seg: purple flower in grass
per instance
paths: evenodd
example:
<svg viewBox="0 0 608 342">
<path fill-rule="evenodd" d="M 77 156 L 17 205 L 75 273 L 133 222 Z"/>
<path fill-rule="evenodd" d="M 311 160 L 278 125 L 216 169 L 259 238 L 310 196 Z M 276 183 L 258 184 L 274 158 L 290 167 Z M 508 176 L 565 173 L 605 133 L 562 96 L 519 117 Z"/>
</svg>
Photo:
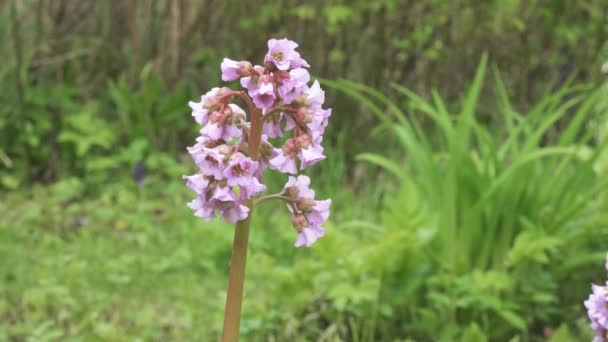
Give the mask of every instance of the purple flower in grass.
<svg viewBox="0 0 608 342">
<path fill-rule="evenodd" d="M 268 51 L 263 62 L 272 64 L 276 69 L 285 71 L 291 68 L 309 67 L 308 63 L 303 59 L 301 58 L 299 53 L 294 50 L 298 47 L 298 44 L 288 39 L 270 39 L 268 42 Z"/>
<path fill-rule="evenodd" d="M 228 141 L 241 135 L 241 130 L 238 125 L 240 122 L 244 122 L 245 118 L 245 112 L 238 106 L 234 104 L 229 104 L 228 106 L 219 110 L 213 112 L 208 115 L 208 123 L 202 128 L 201 133 L 202 136 L 214 140 L 222 139 L 223 140 Z"/>
<path fill-rule="evenodd" d="M 305 215 L 299 214 L 294 214 L 292 217 L 292 223 L 298 232 L 298 236 L 294 244 L 295 247 L 299 247 L 304 246 L 309 247 L 325 234 L 325 229 L 319 226 L 312 226 L 308 221 Z"/>
<path fill-rule="evenodd" d="M 265 121 L 263 125 L 262 132 L 264 134 L 268 137 L 273 138 L 281 137 L 283 134 L 281 129 L 280 122 L 282 117 L 282 113 L 276 113 L 268 120 Z"/>
<path fill-rule="evenodd" d="M 590 325 L 596 335 L 593 341 L 596 342 L 608 342 L 608 281 L 605 286 L 601 286 L 592 284 L 592 292 L 584 303 L 587 310 L 590 321 Z M 608 256 L 605 267 L 608 269 Z"/>
<path fill-rule="evenodd" d="M 215 177 L 215 179 L 222 179 L 223 177 L 224 162 L 225 156 L 221 153 L 219 149 L 215 148 L 208 148 L 203 145 L 203 143 L 201 143 L 187 149 L 188 150 L 197 166 L 200 168 L 202 174 Z"/>
<path fill-rule="evenodd" d="M 323 154 L 324 149 L 321 145 L 315 144 L 309 144 L 306 148 L 302 148 L 299 153 L 298 156 L 301 162 L 300 167 L 301 170 L 305 169 L 309 167 L 326 158 Z"/>
<path fill-rule="evenodd" d="M 221 64 L 222 78 L 223 81 L 234 81 L 242 77 L 250 75 L 253 67 L 251 63 L 246 61 L 242 61 L 238 62 L 227 58 L 224 58 Z"/>
<path fill-rule="evenodd" d="M 281 98 L 283 103 L 288 104 L 292 103 L 294 100 L 308 88 L 307 83 L 309 82 L 310 78 L 309 72 L 303 68 L 297 68 L 289 71 L 288 77 L 282 80 L 281 84 L 278 88 L 278 92 Z"/>
<path fill-rule="evenodd" d="M 315 192 L 309 188 L 310 182 L 309 176 L 301 175 L 296 178 L 291 176 L 284 187 L 283 192 L 290 199 L 291 203 L 287 207 L 292 213 L 292 223 L 298 233 L 298 238 L 295 244 L 296 247 L 305 246 L 310 247 L 316 240 L 324 235 L 325 230 L 322 226 L 329 216 L 330 210 L 331 200 L 314 200 Z"/>
<path fill-rule="evenodd" d="M 133 170 L 133 178 L 139 187 L 143 187 L 144 183 L 145 173 L 145 167 L 144 162 L 140 160 L 140 161 L 136 162 L 136 163 Z"/>
<path fill-rule="evenodd" d="M 239 186 L 241 193 L 241 199 L 246 200 L 257 194 L 266 190 L 266 186 L 260 183 L 256 175 L 259 168 L 258 163 L 245 156 L 241 153 L 236 153 L 231 156 L 231 159 L 224 171 L 224 176 L 226 177 L 228 186 Z"/>
<path fill-rule="evenodd" d="M 203 126 L 194 146 L 188 147 L 188 151 L 199 170 L 195 175 L 185 176 L 186 186 L 197 195 L 188 205 L 196 216 L 208 221 L 218 216 L 231 223 L 246 219 L 251 212 L 247 204 L 268 188 L 261 181 L 264 169 L 269 168 L 288 174 L 294 174 L 324 159 L 323 136 L 331 110 L 322 108 L 325 100 L 324 92 L 316 80 L 309 86 L 310 79 L 309 66 L 296 50 L 298 46 L 295 42 L 285 39 L 270 39 L 268 43 L 268 51 L 264 58 L 263 66 L 255 65 L 248 61 L 240 61 L 224 58 L 221 64 L 221 78 L 225 81 L 239 81 L 246 93 L 225 88 L 214 88 L 202 96 L 200 102 L 189 102 L 195 122 Z M 292 215 L 292 223 L 298 234 L 295 247 L 310 246 L 325 234 L 324 224 L 329 216 L 331 200 L 315 200 L 315 193 L 310 187 L 310 179 L 306 176 L 291 177 L 281 193 L 266 197 L 259 202 L 279 198 L 285 201 Z M 285 140 L 282 147 L 276 148 L 269 139 L 281 137 L 290 130 L 292 135 Z M 235 99 L 247 105 L 251 115 L 260 119 L 249 121 L 246 112 L 234 103 Z"/>
<path fill-rule="evenodd" d="M 253 98 L 253 102 L 258 108 L 263 109 L 268 109 L 273 105 L 276 98 L 274 84 L 272 83 L 272 79 L 270 75 L 266 76 L 263 76 L 258 79 L 257 86 L 252 97 Z"/>
<path fill-rule="evenodd" d="M 221 216 L 227 221 L 231 223 L 235 223 L 246 218 L 250 209 L 242 204 L 231 187 L 218 185 L 209 201 L 209 207 L 220 212 Z"/>
<path fill-rule="evenodd" d="M 269 161 L 269 167 L 276 170 L 280 171 L 284 173 L 297 174 L 297 166 L 295 158 L 296 154 L 298 150 L 296 139 L 291 138 L 286 141 L 282 149 L 275 149 L 275 157 Z"/>
<path fill-rule="evenodd" d="M 228 88 L 221 88 L 217 87 L 212 89 L 201 97 L 201 102 L 196 102 L 190 101 L 189 104 L 192 110 L 192 115 L 197 123 L 203 125 L 207 125 L 209 113 L 220 109 L 221 103 L 221 98 L 229 92 L 232 91 Z"/>
</svg>

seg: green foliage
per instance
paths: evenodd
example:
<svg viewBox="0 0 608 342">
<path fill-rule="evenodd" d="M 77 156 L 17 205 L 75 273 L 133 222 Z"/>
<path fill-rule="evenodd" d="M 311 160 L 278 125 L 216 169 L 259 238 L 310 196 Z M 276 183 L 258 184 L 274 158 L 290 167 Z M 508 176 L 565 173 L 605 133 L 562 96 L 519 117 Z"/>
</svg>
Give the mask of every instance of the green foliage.
<svg viewBox="0 0 608 342">
<path fill-rule="evenodd" d="M 458 112 L 451 110 L 436 92 L 429 101 L 398 85 L 393 87 L 404 96 L 403 102 L 393 102 L 376 90 L 348 81 L 325 81 L 326 85 L 339 90 L 357 100 L 379 118 L 382 134 L 392 132 L 399 154 L 361 154 L 359 158 L 395 175 L 402 189 L 386 199 L 382 222 L 383 235 L 398 229 L 410 239 L 418 237 L 417 248 L 407 257 L 416 259 L 416 266 L 400 265 L 383 274 L 381 292 L 398 291 L 385 296 L 397 310 L 406 313 L 392 324 L 386 322 L 381 331 L 394 331 L 395 335 L 417 336 L 426 340 L 441 332 L 441 339 L 506 339 L 518 335 L 525 340 L 538 333 L 537 328 L 567 322 L 581 314 L 580 302 L 588 290 L 588 283 L 580 284 L 580 274 L 591 266 L 601 264 L 605 247 L 597 242 L 606 239 L 605 197 L 608 183 L 594 167 L 606 150 L 607 142 L 588 129 L 588 125 L 606 120 L 605 89 L 567 85 L 547 95 L 526 114 L 517 113 L 507 98 L 504 85 L 496 71 L 496 96 L 498 115 L 491 123 L 482 123 L 476 114 L 485 75 L 486 61 L 484 57 Z M 402 294 L 386 280 L 392 277 L 415 287 Z M 395 250 L 410 251 L 409 244 L 401 240 Z M 505 127 L 503 131 L 496 129 L 494 125 Z M 403 326 L 399 321 L 412 322 Z M 565 307 L 576 308 L 569 312 Z"/>
<path fill-rule="evenodd" d="M 601 0 L 564 2 L 503 0 L 450 2 L 435 0 L 415 1 L 398 0 L 368 1 L 312 1 L 300 4 L 279 1 L 259 2 L 223 1 L 217 4 L 193 1 L 125 2 L 117 5 L 107 2 L 56 0 L 52 4 L 41 0 L 9 0 L 0 9 L 0 84 L 2 88 L 0 115 L 0 154 L 6 162 L 1 162 L 0 187 L 11 188 L 26 185 L 33 181 L 49 182 L 82 172 L 83 166 L 71 162 L 85 146 L 57 140 L 70 116 L 95 107 L 90 114 L 113 130 L 115 144 L 127 145 L 138 139 L 148 140 L 150 149 L 173 153 L 182 152 L 193 136 L 184 103 L 219 83 L 218 64 L 225 55 L 234 58 L 261 58 L 265 38 L 286 36 L 299 42 L 301 51 L 320 76 L 327 78 L 343 77 L 369 85 L 391 96 L 399 92 L 390 83 L 406 84 L 416 92 L 425 94 L 436 84 L 447 103 L 457 101 L 482 51 L 492 51 L 492 59 L 508 76 L 505 82 L 517 105 L 524 109 L 543 95 L 549 83 L 563 82 L 569 75 L 581 80 L 598 80 L 600 66 L 608 57 L 606 42 L 607 30 L 603 14 L 608 4 Z M 334 112 L 348 115 L 334 115 L 328 136 L 343 132 L 350 138 L 368 135 L 375 119 L 361 112 L 355 102 L 333 101 Z M 346 156 L 351 162 L 354 155 L 367 149 L 365 142 L 354 141 Z M 479 117 L 490 118 L 492 108 L 481 101 Z M 103 147 L 96 146 L 93 154 L 102 154 Z M 358 120 L 350 120 L 355 112 Z"/>
</svg>

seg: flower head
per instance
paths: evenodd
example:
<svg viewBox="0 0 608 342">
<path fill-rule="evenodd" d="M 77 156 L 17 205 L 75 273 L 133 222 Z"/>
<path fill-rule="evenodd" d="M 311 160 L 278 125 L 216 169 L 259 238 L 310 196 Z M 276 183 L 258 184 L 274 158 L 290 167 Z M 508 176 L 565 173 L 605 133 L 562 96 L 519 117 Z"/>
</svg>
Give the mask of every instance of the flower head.
<svg viewBox="0 0 608 342">
<path fill-rule="evenodd" d="M 273 65 L 276 69 L 285 71 L 291 68 L 306 67 L 310 66 L 305 60 L 301 58 L 299 53 L 294 50 L 298 47 L 298 44 L 288 39 L 270 39 L 268 42 L 268 51 L 265 57 L 264 61 Z"/>
<path fill-rule="evenodd" d="M 329 216 L 330 210 L 331 200 L 314 200 L 315 192 L 309 188 L 310 182 L 309 176 L 301 175 L 296 178 L 291 176 L 284 187 L 283 192 L 290 200 L 288 207 L 292 214 L 292 224 L 298 233 L 298 237 L 295 243 L 295 247 L 305 246 L 310 247 L 314 242 L 325 234 L 325 230 L 322 226 Z"/>
<path fill-rule="evenodd" d="M 281 97 L 283 103 L 288 104 L 292 103 L 294 100 L 308 88 L 307 84 L 310 80 L 310 76 L 307 70 L 303 68 L 298 68 L 296 69 L 292 69 L 281 82 L 281 84 L 278 88 L 278 92 Z"/>
<path fill-rule="evenodd" d="M 224 58 L 221 64 L 221 78 L 225 81 L 239 81 L 246 92 L 216 87 L 201 96 L 201 102 L 189 102 L 195 122 L 203 126 L 195 144 L 188 151 L 199 170 L 194 175 L 184 176 L 187 186 L 197 195 L 188 205 L 198 217 L 208 221 L 219 215 L 231 224 L 246 219 L 250 212 L 249 203 L 268 188 L 261 182 L 264 168 L 269 168 L 290 174 L 298 174 L 298 162 L 301 170 L 324 159 L 322 143 L 331 110 L 322 108 L 325 99 L 324 92 L 316 80 L 309 86 L 310 79 L 309 66 L 296 50 L 298 46 L 295 42 L 285 39 L 269 39 L 263 66 L 255 65 L 248 61 L 240 61 Z M 292 224 L 298 234 L 295 246 L 310 246 L 326 233 L 323 225 L 329 217 L 331 200 L 315 200 L 315 193 L 310 187 L 310 178 L 302 176 L 290 177 L 282 193 L 266 197 L 288 199 L 288 208 L 292 215 Z M 239 97 L 248 105 L 251 116 L 259 119 L 249 122 L 245 111 L 232 101 Z M 281 137 L 289 130 L 294 134 L 285 140 L 282 147 L 275 147 L 269 139 Z"/>
<path fill-rule="evenodd" d="M 222 78 L 223 81 L 234 81 L 244 76 L 249 76 L 253 67 L 250 62 L 244 61 L 239 62 L 226 58 L 224 58 L 221 64 Z"/>
<path fill-rule="evenodd" d="M 605 286 L 599 286 L 592 283 L 592 292 L 584 303 L 587 310 L 591 328 L 593 329 L 596 335 L 594 341 L 601 342 L 608 342 L 608 281 Z M 607 256 L 606 268 L 608 269 L 608 258 Z"/>
<path fill-rule="evenodd" d="M 227 141 L 240 136 L 241 134 L 241 130 L 237 125 L 245 120 L 245 112 L 238 106 L 232 103 L 227 106 L 215 111 L 211 112 L 208 116 L 207 124 L 202 128 L 201 133 L 202 136 L 214 140 L 222 139 Z"/>
</svg>

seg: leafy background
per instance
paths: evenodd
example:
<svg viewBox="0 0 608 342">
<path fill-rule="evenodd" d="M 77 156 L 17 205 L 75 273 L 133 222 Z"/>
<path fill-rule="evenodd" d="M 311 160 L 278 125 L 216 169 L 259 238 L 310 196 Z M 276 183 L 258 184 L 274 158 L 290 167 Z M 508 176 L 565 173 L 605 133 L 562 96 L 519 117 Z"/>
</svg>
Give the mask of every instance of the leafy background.
<svg viewBox="0 0 608 342">
<path fill-rule="evenodd" d="M 241 336 L 248 341 L 557 341 L 590 340 L 583 304 L 592 283 L 605 282 L 604 259 L 608 230 L 605 169 L 608 95 L 600 69 L 608 57 L 608 7 L 605 1 L 402 1 L 141 1 L 11 0 L 0 3 L 0 239 L 0 340 L 21 341 L 110 340 L 217 340 L 220 333 L 233 228 L 220 222 L 206 223 L 196 219 L 185 205 L 191 196 L 180 177 L 195 171 L 185 149 L 198 134 L 186 104 L 220 82 L 219 63 L 223 57 L 260 61 L 269 37 L 293 38 L 326 88 L 327 104 L 335 109 L 326 138 L 327 160 L 309 171 L 319 197 L 334 199 L 327 235 L 311 249 L 292 249 L 294 234 L 281 207 L 267 205 L 255 213 L 248 267 Z M 145 165 L 144 187 L 138 187 L 131 176 L 138 161 Z M 286 179 L 271 172 L 265 178 L 271 189 L 279 189 Z"/>
</svg>

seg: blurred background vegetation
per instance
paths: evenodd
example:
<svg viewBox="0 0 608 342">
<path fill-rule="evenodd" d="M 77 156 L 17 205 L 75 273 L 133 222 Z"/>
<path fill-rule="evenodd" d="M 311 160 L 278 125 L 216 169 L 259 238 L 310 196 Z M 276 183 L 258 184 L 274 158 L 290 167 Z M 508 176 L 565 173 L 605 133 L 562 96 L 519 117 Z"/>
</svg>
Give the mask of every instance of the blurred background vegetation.
<svg viewBox="0 0 608 342">
<path fill-rule="evenodd" d="M 185 204 L 192 197 L 180 178 L 195 171 L 185 150 L 198 134 L 186 103 L 220 83 L 219 63 L 223 57 L 262 61 L 268 37 L 293 39 L 326 88 L 327 104 L 334 109 L 325 142 L 328 159 L 310 171 L 319 197 L 334 199 L 327 236 L 310 249 L 293 249 L 294 234 L 284 213 L 269 205 L 254 216 L 242 326 L 244 341 L 569 341 L 590 339 L 582 303 L 592 282 L 604 282 L 604 255 L 608 239 L 607 191 L 608 95 L 599 69 L 608 58 L 608 2 L 601 0 L 563 1 L 536 0 L 448 1 L 268 1 L 144 0 L 138 1 L 10 0 L 0 3 L 0 335 L 0 340 L 23 341 L 110 340 L 217 340 L 221 324 L 233 228 L 220 222 L 206 223 L 195 218 Z M 145 166 L 144 185 L 139 188 L 131 175 L 138 162 Z M 270 188 L 279 189 L 285 180 L 281 174 L 266 175 Z"/>
</svg>

